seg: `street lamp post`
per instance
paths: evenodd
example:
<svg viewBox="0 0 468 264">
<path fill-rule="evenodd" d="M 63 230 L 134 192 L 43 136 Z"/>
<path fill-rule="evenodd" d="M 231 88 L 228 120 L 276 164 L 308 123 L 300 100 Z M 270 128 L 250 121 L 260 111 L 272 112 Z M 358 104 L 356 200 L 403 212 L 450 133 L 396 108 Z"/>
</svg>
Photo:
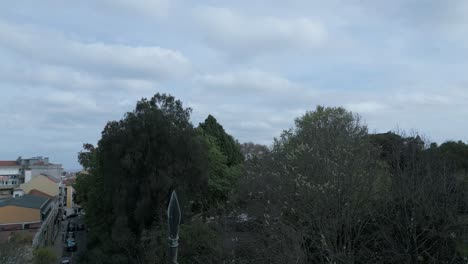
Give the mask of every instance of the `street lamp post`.
<svg viewBox="0 0 468 264">
<path fill-rule="evenodd" d="M 179 204 L 176 193 L 174 190 L 171 195 L 170 201 L 168 207 L 168 220 L 169 234 L 168 238 L 169 254 L 169 264 L 177 264 L 178 241 L 179 239 L 179 226 L 181 218 L 181 213 Z"/>
</svg>

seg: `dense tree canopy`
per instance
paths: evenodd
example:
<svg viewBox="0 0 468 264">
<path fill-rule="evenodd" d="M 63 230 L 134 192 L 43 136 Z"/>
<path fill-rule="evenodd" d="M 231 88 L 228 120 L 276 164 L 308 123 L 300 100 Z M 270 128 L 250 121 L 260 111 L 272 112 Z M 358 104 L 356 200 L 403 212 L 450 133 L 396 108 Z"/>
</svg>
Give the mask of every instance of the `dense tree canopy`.
<svg viewBox="0 0 468 264">
<path fill-rule="evenodd" d="M 89 215 L 88 220 L 93 231 L 91 235 L 99 249 L 113 255 L 112 263 L 125 263 L 138 262 L 139 251 L 136 245 L 143 231 L 153 226 L 162 227 L 169 193 L 174 189 L 178 191 L 185 213 L 190 212 L 190 201 L 200 200 L 207 187 L 208 175 L 207 152 L 204 143 L 200 141 L 195 130 L 189 121 L 190 109 L 183 108 L 182 103 L 171 96 L 157 94 L 149 100 L 145 99 L 138 102 L 135 110 L 126 114 L 122 120 L 109 122 L 105 127 L 97 148 L 85 144 L 85 150 L 79 156 L 83 166 L 89 170 L 89 175 L 81 176 L 77 183 L 77 191 Z"/>
<path fill-rule="evenodd" d="M 337 263 L 348 264 L 381 263 L 460 263 L 468 247 L 466 243 L 466 182 L 468 170 L 468 146 L 462 142 L 447 142 L 440 145 L 427 143 L 418 136 L 405 136 L 392 132 L 371 135 L 359 116 L 340 107 L 318 107 L 297 118 L 294 127 L 283 132 L 272 144 L 271 148 L 253 143 L 239 144 L 211 115 L 195 129 L 190 122 L 190 111 L 172 96 L 157 93 L 153 98 L 139 101 L 134 111 L 127 113 L 122 120 L 108 122 L 96 147 L 87 143 L 78 157 L 86 172 L 78 176 L 76 184 L 77 193 L 76 200 L 87 210 L 86 219 L 90 227 L 88 251 L 82 261 L 90 263 L 162 263 L 166 261 L 166 220 L 165 211 L 170 190 L 177 189 L 184 214 L 181 228 L 180 263 Z"/>
<path fill-rule="evenodd" d="M 234 140 L 232 136 L 226 133 L 222 125 L 218 123 L 216 119 L 211 115 L 209 115 L 204 122 L 199 124 L 199 126 L 203 131 L 203 133 L 212 137 L 215 141 L 215 142 L 219 147 L 222 153 L 226 156 L 227 160 L 227 165 L 230 166 L 240 164 L 244 159 L 240 149 L 240 144 Z"/>
<path fill-rule="evenodd" d="M 240 145 L 232 136 L 225 132 L 224 128 L 217 121 L 213 116 L 209 115 L 204 122 L 199 124 L 198 131 L 201 135 L 202 139 L 205 143 L 208 149 L 209 176 L 208 185 L 208 193 L 205 206 L 206 209 L 217 207 L 227 201 L 229 193 L 233 190 L 243 170 L 242 166 L 244 158 L 240 148 Z"/>
</svg>

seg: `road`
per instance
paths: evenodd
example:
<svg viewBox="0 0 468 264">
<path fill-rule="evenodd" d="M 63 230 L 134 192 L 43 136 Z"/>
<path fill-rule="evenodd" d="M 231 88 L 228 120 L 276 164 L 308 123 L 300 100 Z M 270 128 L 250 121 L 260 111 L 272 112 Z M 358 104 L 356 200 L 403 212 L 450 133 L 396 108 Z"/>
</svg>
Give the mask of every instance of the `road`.
<svg viewBox="0 0 468 264">
<path fill-rule="evenodd" d="M 86 251 L 87 235 L 87 231 L 85 230 L 79 230 L 75 231 L 75 238 L 77 245 L 77 251 L 75 252 L 67 252 L 65 247 L 65 243 L 63 241 L 62 243 L 63 249 L 63 253 L 62 258 L 67 257 L 71 257 L 72 259 L 72 263 L 74 264 L 79 263 L 78 260 L 80 255 L 84 253 Z M 82 215 L 77 217 L 67 219 L 67 223 L 68 221 L 77 225 L 80 224 L 84 224 L 84 220 Z M 65 227 L 67 226 L 65 222 Z"/>
</svg>

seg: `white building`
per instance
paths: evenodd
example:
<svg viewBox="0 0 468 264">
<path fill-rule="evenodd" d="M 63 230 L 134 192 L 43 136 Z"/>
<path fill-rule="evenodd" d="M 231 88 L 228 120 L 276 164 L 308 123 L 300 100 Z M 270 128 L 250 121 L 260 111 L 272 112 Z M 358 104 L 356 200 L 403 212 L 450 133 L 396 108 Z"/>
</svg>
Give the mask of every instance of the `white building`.
<svg viewBox="0 0 468 264">
<path fill-rule="evenodd" d="M 48 157 L 39 156 L 27 159 L 18 158 L 17 160 L 4 161 L 0 161 L 0 197 L 12 196 L 14 189 L 18 187 L 21 184 L 29 181 L 39 175 L 44 175 L 52 177 L 56 179 L 60 179 L 63 173 L 63 169 L 61 164 L 51 164 Z"/>
<path fill-rule="evenodd" d="M 33 178 L 39 175 L 45 175 L 53 177 L 57 179 L 60 179 L 63 173 L 63 168 L 61 164 L 53 164 L 49 162 L 49 158 L 47 157 L 37 156 L 39 157 L 34 157 L 26 159 L 19 159 L 18 162 L 25 170 L 27 169 L 31 170 L 31 177 Z"/>
<path fill-rule="evenodd" d="M 11 195 L 13 189 L 16 187 L 20 184 L 22 179 L 21 166 L 16 163 L 16 161 L 0 161 L 0 197 L 3 197 Z"/>
</svg>

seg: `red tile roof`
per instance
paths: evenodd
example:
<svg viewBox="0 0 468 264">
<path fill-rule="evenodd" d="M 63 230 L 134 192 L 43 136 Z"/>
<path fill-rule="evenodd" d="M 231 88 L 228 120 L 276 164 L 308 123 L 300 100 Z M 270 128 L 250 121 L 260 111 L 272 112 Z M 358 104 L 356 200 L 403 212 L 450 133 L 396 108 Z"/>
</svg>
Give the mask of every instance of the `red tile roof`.
<svg viewBox="0 0 468 264">
<path fill-rule="evenodd" d="M 47 194 L 36 189 L 33 189 L 29 191 L 29 195 L 30 194 L 43 197 L 46 198 L 52 198 L 53 196 Z"/>
<path fill-rule="evenodd" d="M 0 161 L 0 166 L 18 166 L 17 162 L 15 161 Z"/>
<path fill-rule="evenodd" d="M 76 180 L 76 178 L 67 178 L 69 179 L 65 179 L 61 182 L 67 186 L 70 186 L 74 184 Z"/>
</svg>

